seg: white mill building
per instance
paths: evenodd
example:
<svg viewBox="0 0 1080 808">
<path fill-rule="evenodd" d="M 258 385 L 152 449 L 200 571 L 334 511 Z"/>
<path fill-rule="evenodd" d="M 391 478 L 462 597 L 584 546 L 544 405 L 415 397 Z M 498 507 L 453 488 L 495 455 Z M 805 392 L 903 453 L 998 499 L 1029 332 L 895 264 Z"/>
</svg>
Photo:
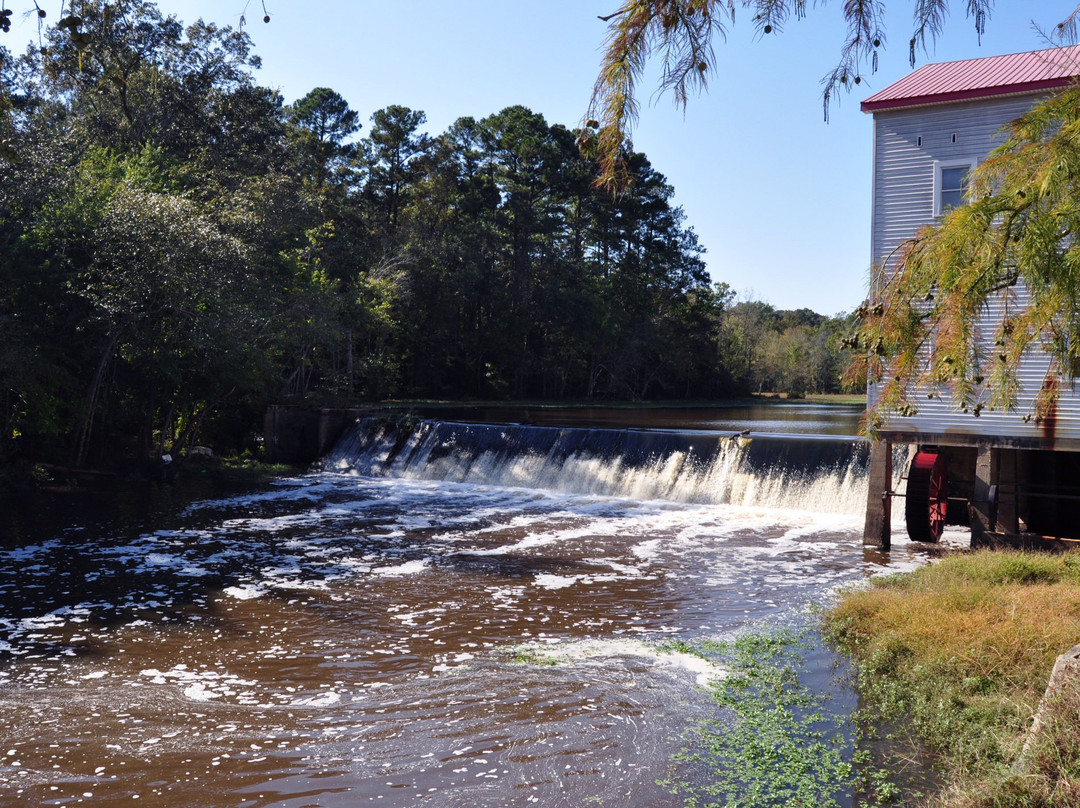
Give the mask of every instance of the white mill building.
<svg viewBox="0 0 1080 808">
<path fill-rule="evenodd" d="M 958 410 L 947 394 L 931 400 L 922 395 L 917 414 L 907 417 L 893 413 L 871 452 L 871 474 L 865 530 L 865 543 L 888 547 L 893 503 L 905 510 L 909 535 L 916 540 L 937 541 L 945 523 L 971 524 L 973 545 L 1000 535 L 1080 539 L 1080 388 L 1062 389 L 1055 418 L 1025 420 L 1047 372 L 1049 357 L 1034 351 L 1021 365 L 1021 390 L 1014 412 L 983 412 L 978 419 Z M 1049 94 L 1080 78 L 1080 46 L 927 65 L 863 101 L 862 110 L 873 115 L 872 255 L 875 272 L 889 273 L 889 256 L 921 227 L 934 221 L 949 207 L 962 202 L 966 174 L 1004 140 L 1002 128 Z M 991 340 L 1009 302 L 1025 292 L 1016 287 L 1004 293 L 988 309 L 979 325 L 981 338 Z M 911 463 L 894 489 L 893 446 L 912 446 Z"/>
</svg>

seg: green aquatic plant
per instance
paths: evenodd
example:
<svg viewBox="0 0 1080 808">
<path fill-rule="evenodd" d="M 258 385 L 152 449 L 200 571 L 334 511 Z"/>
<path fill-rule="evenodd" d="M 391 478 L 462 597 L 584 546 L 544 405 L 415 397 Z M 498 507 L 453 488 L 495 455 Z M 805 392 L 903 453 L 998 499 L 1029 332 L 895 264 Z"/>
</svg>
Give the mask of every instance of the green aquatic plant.
<svg viewBox="0 0 1080 808">
<path fill-rule="evenodd" d="M 887 772 L 872 767 L 869 754 L 857 749 L 859 732 L 852 716 L 835 704 L 831 695 L 808 688 L 799 677 L 805 666 L 805 652 L 817 643 L 809 631 L 783 630 L 745 635 L 729 643 L 688 644 L 683 642 L 669 643 L 668 647 L 707 658 L 727 672 L 704 688 L 718 710 L 693 728 L 688 745 L 673 759 L 671 775 L 661 783 L 691 806 L 716 806 L 722 808 L 811 808 L 840 808 L 841 804 L 882 805 L 891 803 L 898 793 Z"/>
</svg>

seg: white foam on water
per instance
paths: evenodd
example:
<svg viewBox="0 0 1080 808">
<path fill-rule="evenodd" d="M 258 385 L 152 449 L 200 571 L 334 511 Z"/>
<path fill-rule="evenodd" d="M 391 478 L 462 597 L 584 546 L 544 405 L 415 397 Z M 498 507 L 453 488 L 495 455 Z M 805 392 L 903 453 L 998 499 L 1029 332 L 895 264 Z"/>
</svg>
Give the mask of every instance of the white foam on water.
<svg viewBox="0 0 1080 808">
<path fill-rule="evenodd" d="M 538 586 L 549 589 L 560 589 L 572 586 L 581 580 L 582 576 L 563 576 L 546 573 L 542 573 L 534 576 L 534 583 Z"/>
<path fill-rule="evenodd" d="M 430 616 L 436 616 L 440 617 L 448 613 L 448 609 L 443 607 L 437 607 L 404 613 L 394 613 L 405 607 L 399 606 L 389 607 L 387 611 L 393 615 L 393 619 L 400 621 L 404 626 L 415 627 L 420 625 L 420 618 Z"/>
<path fill-rule="evenodd" d="M 250 600 L 264 596 L 268 592 L 264 586 L 252 584 L 246 584 L 227 587 L 223 590 L 223 594 L 237 600 Z"/>
<path fill-rule="evenodd" d="M 514 650 L 532 653 L 560 664 L 599 664 L 622 658 L 636 658 L 646 660 L 659 668 L 691 674 L 696 684 L 702 687 L 726 674 L 725 670 L 704 657 L 641 640 L 625 639 L 588 639 L 571 641 L 557 641 L 541 644 L 532 643 L 519 646 Z"/>
<path fill-rule="evenodd" d="M 230 698 L 245 702 L 252 700 L 250 688 L 258 683 L 231 674 L 210 670 L 192 670 L 185 664 L 178 664 L 166 672 L 155 668 L 141 670 L 139 675 L 157 685 L 174 684 L 178 686 L 183 696 L 194 701 L 207 701 Z"/>
<path fill-rule="evenodd" d="M 291 502 L 301 499 L 308 499 L 314 502 L 319 500 L 325 491 L 325 482 L 313 476 L 286 477 L 275 481 L 270 490 L 224 498 L 201 500 L 186 507 L 182 512 L 182 516 L 190 516 L 204 511 L 231 510 L 239 509 L 250 510 L 256 505 L 268 503 Z"/>
<path fill-rule="evenodd" d="M 24 567 L 31 561 L 52 552 L 60 547 L 61 542 L 58 540 L 52 540 L 32 545 L 0 551 L 0 558 L 5 558 L 15 562 Z"/>
<path fill-rule="evenodd" d="M 696 684 L 703 687 L 725 676 L 727 672 L 700 656 L 679 651 L 668 651 L 661 656 L 659 660 L 662 665 L 666 664 L 677 669 L 685 670 L 694 675 Z"/>
<path fill-rule="evenodd" d="M 419 559 L 392 566 L 377 567 L 372 569 L 373 574 L 384 577 L 397 577 L 415 575 L 423 572 L 429 568 L 429 561 L 426 559 Z"/>
<path fill-rule="evenodd" d="M 648 561 L 655 559 L 660 555 L 661 549 L 661 541 L 658 539 L 649 539 L 634 545 L 630 551 L 637 557 L 643 560 Z"/>
<path fill-rule="evenodd" d="M 517 542 L 493 548 L 475 547 L 461 552 L 466 552 L 471 555 L 505 555 L 525 552 L 538 549 L 566 539 L 571 538 L 571 531 L 546 531 L 533 534 Z M 499 526 L 490 528 L 483 532 L 490 533 L 501 532 L 507 528 Z M 585 535 L 579 528 L 575 532 Z M 458 534 L 452 538 L 460 538 L 462 534 Z M 480 534 L 480 530 L 473 533 Z"/>
<path fill-rule="evenodd" d="M 220 698 L 221 694 L 217 693 L 210 689 L 203 682 L 196 682 L 186 687 L 182 692 L 185 698 L 195 701 L 209 701 L 215 699 Z"/>
<path fill-rule="evenodd" d="M 605 558 L 589 559 L 593 563 L 606 565 L 611 568 L 615 574 L 611 576 L 596 576 L 605 578 L 626 577 L 637 578 L 643 576 L 644 572 L 639 568 L 624 564 L 612 559 Z"/>
<path fill-rule="evenodd" d="M 342 701 L 342 695 L 335 691 L 329 691 L 316 695 L 298 697 L 291 702 L 291 706 L 298 707 L 329 707 Z"/>
</svg>

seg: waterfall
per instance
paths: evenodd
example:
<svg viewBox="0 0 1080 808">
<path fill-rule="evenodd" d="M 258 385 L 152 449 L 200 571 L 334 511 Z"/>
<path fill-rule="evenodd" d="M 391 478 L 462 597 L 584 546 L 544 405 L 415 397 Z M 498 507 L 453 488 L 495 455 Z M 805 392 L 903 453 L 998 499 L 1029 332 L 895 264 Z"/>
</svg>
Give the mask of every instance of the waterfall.
<svg viewBox="0 0 1080 808">
<path fill-rule="evenodd" d="M 868 447 L 858 438 L 798 435 L 736 435 L 706 431 L 562 428 L 513 424 L 496 425 L 423 420 L 405 426 L 374 419 L 360 419 L 322 462 L 325 471 L 383 477 L 533 488 L 580 494 L 861 515 L 866 501 Z"/>
</svg>

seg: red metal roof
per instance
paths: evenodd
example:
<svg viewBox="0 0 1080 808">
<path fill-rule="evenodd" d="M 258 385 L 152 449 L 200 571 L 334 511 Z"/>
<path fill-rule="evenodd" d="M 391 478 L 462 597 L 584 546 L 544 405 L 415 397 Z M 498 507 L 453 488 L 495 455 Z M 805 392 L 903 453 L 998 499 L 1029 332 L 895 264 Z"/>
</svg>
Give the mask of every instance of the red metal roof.
<svg viewBox="0 0 1080 808">
<path fill-rule="evenodd" d="M 925 65 L 863 101 L 860 108 L 865 112 L 960 101 L 993 96 L 1032 93 L 1064 87 L 1080 77 L 1080 45 L 1021 53 Z"/>
</svg>

